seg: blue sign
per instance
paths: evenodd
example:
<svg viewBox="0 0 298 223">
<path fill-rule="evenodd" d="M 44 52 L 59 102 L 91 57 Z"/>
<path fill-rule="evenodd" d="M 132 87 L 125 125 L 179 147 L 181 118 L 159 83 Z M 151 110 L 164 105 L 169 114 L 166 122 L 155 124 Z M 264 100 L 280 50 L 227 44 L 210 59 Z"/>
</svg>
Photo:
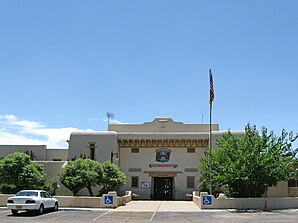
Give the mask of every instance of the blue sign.
<svg viewBox="0 0 298 223">
<path fill-rule="evenodd" d="M 212 203 L 212 196 L 203 196 L 203 200 L 202 201 L 203 205 L 211 205 Z"/>
<path fill-rule="evenodd" d="M 113 196 L 104 196 L 104 204 L 113 204 Z"/>
</svg>

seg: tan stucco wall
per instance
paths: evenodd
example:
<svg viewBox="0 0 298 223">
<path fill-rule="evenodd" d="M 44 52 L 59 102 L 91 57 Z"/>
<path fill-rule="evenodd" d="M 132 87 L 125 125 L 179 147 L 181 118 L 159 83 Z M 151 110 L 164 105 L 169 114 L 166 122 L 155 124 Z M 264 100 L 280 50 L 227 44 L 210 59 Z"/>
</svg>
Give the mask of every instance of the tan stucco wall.
<svg viewBox="0 0 298 223">
<path fill-rule="evenodd" d="M 167 148 L 172 151 L 170 157 L 170 161 L 163 164 L 178 164 L 177 168 L 171 167 L 149 167 L 149 164 L 162 164 L 156 161 L 155 162 L 156 154 L 155 150 L 160 148 L 140 148 L 138 153 L 131 153 L 131 148 L 120 148 L 120 169 L 126 174 L 127 178 L 127 184 L 122 187 L 121 190 L 132 190 L 133 193 L 139 194 L 141 199 L 150 199 L 150 194 L 153 193 L 153 178 L 149 175 L 156 176 L 174 176 L 174 185 L 175 189 L 174 196 L 175 199 L 185 199 L 185 194 L 194 190 L 194 188 L 186 189 L 187 176 L 195 176 L 195 190 L 198 186 L 198 172 L 185 172 L 185 168 L 197 170 L 200 157 L 204 155 L 206 148 L 196 148 L 196 153 L 187 153 L 187 148 Z M 131 188 L 131 176 L 139 176 L 139 188 Z M 150 189 L 141 189 L 141 182 L 150 182 Z M 141 172 L 129 172 L 129 168 L 141 168 Z"/>
<path fill-rule="evenodd" d="M 209 128 L 210 128 L 209 124 L 185 124 L 182 122 L 176 122 L 172 120 L 174 119 L 168 118 L 156 118 L 151 122 L 146 122 L 142 124 L 110 124 L 109 127 L 109 131 L 124 132 L 209 132 Z M 212 124 L 212 131 L 218 131 L 219 129 L 219 125 L 217 124 Z"/>
<path fill-rule="evenodd" d="M 65 163 L 65 161 L 36 161 L 41 164 L 42 164 L 47 175 L 47 179 L 58 179 L 58 176 L 60 172 L 62 167 Z"/>
<path fill-rule="evenodd" d="M 71 160 L 76 156 L 77 158 L 82 154 L 86 154 L 87 157 L 90 156 L 90 151 L 88 147 L 89 143 L 94 143 L 96 144 L 95 153 L 95 159 L 99 162 L 104 162 L 108 160 L 110 160 L 111 155 L 111 151 L 117 152 L 118 151 L 117 134 L 116 132 L 109 131 L 103 131 L 101 132 L 73 132 L 70 137 L 69 144 L 69 148 L 68 159 Z"/>
<path fill-rule="evenodd" d="M 0 157 L 4 157 L 10 154 L 17 152 L 26 152 L 27 149 L 30 154 L 30 151 L 32 151 L 36 157 L 36 160 L 46 160 L 46 150 L 47 146 L 45 145 L 0 145 Z"/>
<path fill-rule="evenodd" d="M 53 161 L 54 159 L 58 160 L 56 159 L 61 159 L 61 161 L 66 161 L 68 157 L 68 149 L 47 149 L 46 152 L 46 160 L 49 161 Z"/>
<path fill-rule="evenodd" d="M 203 197 L 208 195 L 209 194 L 205 192 L 201 192 L 199 196 L 195 193 L 193 194 L 194 200 L 195 203 L 202 209 L 262 209 L 260 210 L 265 209 L 265 202 L 268 210 L 277 209 L 279 209 L 298 208 L 298 197 L 278 197 L 272 198 L 274 197 L 268 198 L 227 198 L 223 197 L 215 198 L 212 195 L 212 204 L 205 205 L 203 201 Z"/>
<path fill-rule="evenodd" d="M 284 182 L 280 182 L 276 185 L 278 186 L 269 187 L 267 192 L 266 193 L 267 197 L 287 197 L 288 195 L 288 182 L 286 182 L 282 181 Z"/>
<path fill-rule="evenodd" d="M 126 190 L 125 195 L 121 196 L 118 197 L 116 192 L 110 192 L 107 194 L 105 194 L 101 197 L 83 197 L 75 196 L 77 197 L 71 196 L 53 196 L 58 199 L 59 205 L 61 207 L 82 207 L 101 208 L 99 207 L 113 208 L 117 207 L 131 201 L 131 191 L 127 191 Z M 5 207 L 7 203 L 8 198 L 12 196 L 14 196 L 14 194 L 0 194 L 0 207 Z M 104 201 L 104 197 L 107 196 L 113 196 L 114 203 L 112 204 L 105 204 Z"/>
<path fill-rule="evenodd" d="M 298 197 L 298 187 L 289 187 L 288 190 L 289 196 L 292 197 Z"/>
</svg>

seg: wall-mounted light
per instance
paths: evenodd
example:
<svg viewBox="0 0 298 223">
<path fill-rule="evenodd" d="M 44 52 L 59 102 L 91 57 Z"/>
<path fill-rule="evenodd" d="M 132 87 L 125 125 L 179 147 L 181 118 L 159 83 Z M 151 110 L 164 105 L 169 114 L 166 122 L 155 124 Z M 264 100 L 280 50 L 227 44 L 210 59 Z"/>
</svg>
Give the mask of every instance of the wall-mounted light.
<svg viewBox="0 0 298 223">
<path fill-rule="evenodd" d="M 118 160 L 119 160 L 119 156 L 118 152 L 115 152 L 111 151 L 111 163 L 113 163 L 113 159 L 115 155 L 115 159 Z"/>
</svg>

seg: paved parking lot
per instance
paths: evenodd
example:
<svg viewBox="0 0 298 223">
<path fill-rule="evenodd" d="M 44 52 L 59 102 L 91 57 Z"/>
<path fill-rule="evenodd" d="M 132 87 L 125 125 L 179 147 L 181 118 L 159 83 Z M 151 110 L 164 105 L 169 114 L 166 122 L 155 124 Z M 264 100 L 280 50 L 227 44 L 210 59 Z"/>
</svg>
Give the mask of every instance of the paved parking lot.
<svg viewBox="0 0 298 223">
<path fill-rule="evenodd" d="M 298 216 L 298 210 L 290 210 L 266 212 L 258 211 L 246 211 L 224 210 L 200 210 L 193 202 L 185 201 L 133 201 L 114 209 L 62 209 L 57 212 L 48 212 L 41 216 L 33 214 L 34 213 L 21 212 L 16 216 L 11 215 L 10 211 L 6 209 L 0 209 L 0 222 L 13 222 L 20 223 L 43 222 L 47 223 L 54 222 L 61 222 L 65 223 L 72 222 L 91 222 L 95 223 L 106 222 L 112 223 L 131 222 L 129 223 L 138 222 L 216 222 L 243 222 L 266 223 L 279 222 L 283 223 L 288 222 L 297 222 Z"/>
<path fill-rule="evenodd" d="M 221 223 L 225 222 L 264 223 L 272 223 L 276 222 L 285 223 L 297 222 L 298 216 L 298 210 L 289 210 L 268 212 L 256 211 L 230 211 L 226 210 L 222 211 L 206 211 L 188 212 L 166 211 L 129 211 L 113 209 L 114 210 L 101 210 L 79 211 L 75 211 L 71 210 L 67 211 L 49 212 L 40 216 L 25 212 L 20 212 L 18 216 L 12 216 L 9 210 L 1 209 L 0 212 L 0 223 L 21 223 L 42 222 L 46 223 L 55 222 L 61 222 L 65 223 L 72 222 L 89 222 L 98 223 L 107 222 L 114 223 L 131 222 L 129 223 L 138 222 L 180 222 L 178 223 L 187 222 L 216 222 Z"/>
</svg>

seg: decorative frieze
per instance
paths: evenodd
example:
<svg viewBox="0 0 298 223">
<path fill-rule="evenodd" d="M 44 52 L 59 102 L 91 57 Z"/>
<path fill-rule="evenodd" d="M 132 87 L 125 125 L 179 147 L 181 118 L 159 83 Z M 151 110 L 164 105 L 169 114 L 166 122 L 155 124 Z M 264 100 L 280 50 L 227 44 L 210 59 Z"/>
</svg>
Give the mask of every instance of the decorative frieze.
<svg viewBox="0 0 298 223">
<path fill-rule="evenodd" d="M 207 147 L 208 145 L 209 140 L 207 139 L 118 139 L 119 147 L 125 148 L 132 147 L 144 147 L 148 148 L 163 147 Z"/>
</svg>

